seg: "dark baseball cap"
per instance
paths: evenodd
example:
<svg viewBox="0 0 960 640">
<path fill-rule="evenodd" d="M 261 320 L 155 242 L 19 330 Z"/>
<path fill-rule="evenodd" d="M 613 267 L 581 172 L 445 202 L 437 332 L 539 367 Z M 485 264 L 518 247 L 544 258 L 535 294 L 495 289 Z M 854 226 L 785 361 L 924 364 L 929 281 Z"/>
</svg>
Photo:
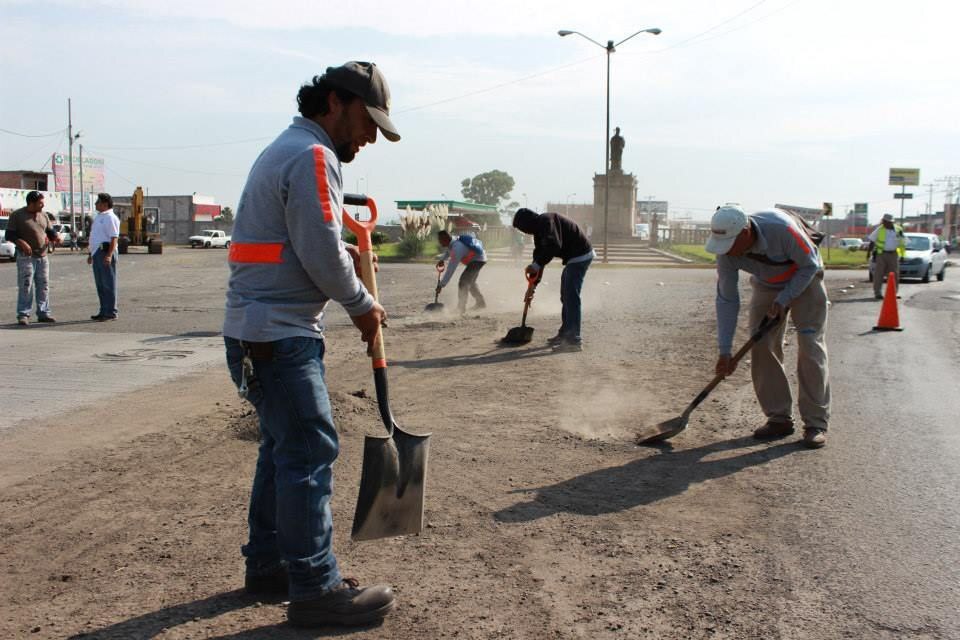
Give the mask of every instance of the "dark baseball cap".
<svg viewBox="0 0 960 640">
<path fill-rule="evenodd" d="M 390 94 L 386 79 L 374 63 L 355 61 L 350 61 L 339 67 L 328 67 L 323 78 L 333 85 L 356 95 L 363 100 L 371 117 L 388 140 L 395 142 L 400 140 L 400 136 L 395 126 L 389 117 L 390 101 Z"/>
</svg>

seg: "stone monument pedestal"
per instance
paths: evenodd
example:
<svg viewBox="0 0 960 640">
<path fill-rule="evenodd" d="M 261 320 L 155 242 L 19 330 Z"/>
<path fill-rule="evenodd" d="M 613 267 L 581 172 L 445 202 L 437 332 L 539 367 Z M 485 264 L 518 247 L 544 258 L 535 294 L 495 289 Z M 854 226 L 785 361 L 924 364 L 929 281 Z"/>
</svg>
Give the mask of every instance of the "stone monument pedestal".
<svg viewBox="0 0 960 640">
<path fill-rule="evenodd" d="M 637 178 L 632 174 L 626 174 L 618 169 L 613 169 L 607 174 L 594 174 L 594 208 L 592 241 L 595 247 L 600 245 L 603 241 L 604 217 L 604 203 L 607 183 L 609 179 L 609 206 L 607 216 L 607 239 L 633 237 L 635 229 L 637 193 Z"/>
</svg>

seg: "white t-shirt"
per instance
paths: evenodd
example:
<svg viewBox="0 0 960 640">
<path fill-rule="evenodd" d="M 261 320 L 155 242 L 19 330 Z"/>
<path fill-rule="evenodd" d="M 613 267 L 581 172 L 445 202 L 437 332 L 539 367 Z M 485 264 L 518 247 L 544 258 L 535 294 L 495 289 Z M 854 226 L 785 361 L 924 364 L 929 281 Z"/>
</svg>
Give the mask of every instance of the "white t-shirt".
<svg viewBox="0 0 960 640">
<path fill-rule="evenodd" d="M 102 243 L 110 243 L 111 239 L 119 236 L 119 220 L 111 208 L 97 214 L 93 221 L 91 228 L 89 242 L 89 252 L 92 255 L 101 250 Z"/>
</svg>

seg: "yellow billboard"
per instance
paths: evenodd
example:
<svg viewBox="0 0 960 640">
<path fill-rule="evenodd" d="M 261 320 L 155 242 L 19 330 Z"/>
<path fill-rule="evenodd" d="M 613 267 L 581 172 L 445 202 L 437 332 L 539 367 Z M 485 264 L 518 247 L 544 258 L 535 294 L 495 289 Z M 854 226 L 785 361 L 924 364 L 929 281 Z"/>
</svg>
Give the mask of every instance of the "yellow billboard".
<svg viewBox="0 0 960 640">
<path fill-rule="evenodd" d="M 912 168 L 890 168 L 889 173 L 889 185 L 896 186 L 915 186 L 919 185 L 919 176 L 920 170 Z"/>
</svg>

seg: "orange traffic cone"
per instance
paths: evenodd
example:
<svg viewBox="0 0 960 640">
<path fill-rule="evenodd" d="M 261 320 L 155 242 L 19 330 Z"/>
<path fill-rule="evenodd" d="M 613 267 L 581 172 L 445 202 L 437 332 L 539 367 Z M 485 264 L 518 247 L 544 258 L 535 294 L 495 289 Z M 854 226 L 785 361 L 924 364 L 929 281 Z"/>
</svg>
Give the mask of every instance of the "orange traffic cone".
<svg viewBox="0 0 960 640">
<path fill-rule="evenodd" d="M 899 326 L 899 319 L 894 272 L 888 274 L 887 284 L 878 322 L 878 324 L 873 329 L 877 331 L 900 331 L 904 330 Z"/>
</svg>

